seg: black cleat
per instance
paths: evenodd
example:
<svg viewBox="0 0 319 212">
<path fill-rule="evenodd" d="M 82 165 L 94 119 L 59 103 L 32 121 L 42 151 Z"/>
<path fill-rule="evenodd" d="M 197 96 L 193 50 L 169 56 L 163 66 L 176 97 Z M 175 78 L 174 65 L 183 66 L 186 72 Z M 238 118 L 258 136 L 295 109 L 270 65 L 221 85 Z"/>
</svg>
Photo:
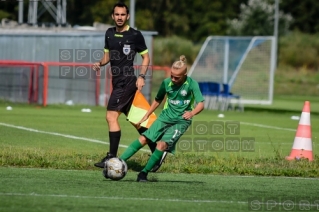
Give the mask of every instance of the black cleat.
<svg viewBox="0 0 319 212">
<path fill-rule="evenodd" d="M 137 182 L 148 182 L 147 177 L 148 174 L 144 172 L 140 172 L 137 177 Z"/>
<path fill-rule="evenodd" d="M 113 154 L 107 153 L 106 157 L 104 157 L 101 161 L 94 164 L 94 166 L 95 166 L 99 168 L 105 168 L 105 162 L 109 159 L 114 157 L 116 156 L 111 155 Z"/>
<path fill-rule="evenodd" d="M 160 168 L 166 157 L 168 152 L 166 151 L 164 151 L 164 152 L 161 159 L 160 160 L 152 169 L 151 172 L 155 172 Z"/>
</svg>

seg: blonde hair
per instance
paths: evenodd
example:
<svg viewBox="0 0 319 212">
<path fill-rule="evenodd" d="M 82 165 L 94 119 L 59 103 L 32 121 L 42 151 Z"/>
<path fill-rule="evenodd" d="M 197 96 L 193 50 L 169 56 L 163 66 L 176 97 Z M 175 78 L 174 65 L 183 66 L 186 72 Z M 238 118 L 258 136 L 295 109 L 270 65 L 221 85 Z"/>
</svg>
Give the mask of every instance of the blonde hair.
<svg viewBox="0 0 319 212">
<path fill-rule="evenodd" d="M 181 55 L 179 59 L 179 61 L 175 61 L 172 66 L 173 69 L 184 69 L 182 70 L 187 71 L 187 60 L 185 56 L 183 55 Z"/>
</svg>

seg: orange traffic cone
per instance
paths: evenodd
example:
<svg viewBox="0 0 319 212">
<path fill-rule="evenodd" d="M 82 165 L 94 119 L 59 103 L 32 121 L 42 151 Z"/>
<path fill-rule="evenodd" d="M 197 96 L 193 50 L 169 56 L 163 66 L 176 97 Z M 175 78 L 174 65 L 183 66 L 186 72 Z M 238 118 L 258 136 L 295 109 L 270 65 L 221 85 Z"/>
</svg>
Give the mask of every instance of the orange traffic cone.
<svg viewBox="0 0 319 212">
<path fill-rule="evenodd" d="M 302 158 L 306 158 L 310 161 L 312 161 L 313 160 L 312 143 L 311 126 L 310 121 L 310 101 L 305 101 L 304 105 L 299 123 L 295 137 L 294 142 L 290 156 L 285 157 L 288 160 L 292 160 L 296 159 L 298 160 Z"/>
</svg>

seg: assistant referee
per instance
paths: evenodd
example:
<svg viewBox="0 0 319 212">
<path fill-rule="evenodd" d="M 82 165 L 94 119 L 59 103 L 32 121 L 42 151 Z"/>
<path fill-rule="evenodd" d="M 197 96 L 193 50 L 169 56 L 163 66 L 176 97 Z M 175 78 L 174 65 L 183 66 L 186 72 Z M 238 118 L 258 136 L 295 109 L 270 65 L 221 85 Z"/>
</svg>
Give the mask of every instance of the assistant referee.
<svg viewBox="0 0 319 212">
<path fill-rule="evenodd" d="M 105 65 L 110 62 L 112 77 L 112 83 L 113 89 L 107 106 L 106 119 L 109 129 L 109 143 L 110 141 L 109 151 L 103 159 L 100 162 L 93 164 L 97 167 L 104 168 L 106 160 L 115 156 L 116 158 L 121 136 L 121 129 L 118 120 L 119 116 L 123 113 L 127 116 L 133 101 L 136 91 L 142 89 L 145 84 L 145 77 L 150 61 L 148 50 L 143 36 L 140 31 L 134 29 L 127 25 L 126 23 L 129 18 L 129 8 L 122 2 L 113 5 L 112 16 L 116 26 L 108 29 L 105 34 L 104 57 L 98 62 L 93 64 L 93 69 L 96 71 L 100 70 L 100 67 Z M 138 77 L 135 76 L 135 71 L 133 65 L 136 53 L 140 54 L 142 58 L 142 63 L 140 66 L 140 71 Z M 152 152 L 156 149 L 156 144 L 150 144 L 149 146 Z M 146 128 L 142 127 L 137 130 L 140 134 L 144 132 Z"/>
</svg>

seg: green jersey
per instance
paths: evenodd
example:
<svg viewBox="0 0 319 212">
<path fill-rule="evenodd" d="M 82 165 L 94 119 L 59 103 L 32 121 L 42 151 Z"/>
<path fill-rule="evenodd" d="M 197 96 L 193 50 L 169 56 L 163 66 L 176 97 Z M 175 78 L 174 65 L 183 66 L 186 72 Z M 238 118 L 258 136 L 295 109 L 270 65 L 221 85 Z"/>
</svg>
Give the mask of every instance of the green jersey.
<svg viewBox="0 0 319 212">
<path fill-rule="evenodd" d="M 185 82 L 181 85 L 174 85 L 170 78 L 168 78 L 163 81 L 155 98 L 156 101 L 161 101 L 166 97 L 166 102 L 162 111 L 158 118 L 160 120 L 164 122 L 168 122 L 173 123 L 177 122 L 181 120 L 184 120 L 182 116 L 185 111 L 191 111 L 194 107 L 194 102 L 198 103 L 204 101 L 204 99 L 200 90 L 197 82 L 190 77 L 187 77 Z"/>
</svg>

